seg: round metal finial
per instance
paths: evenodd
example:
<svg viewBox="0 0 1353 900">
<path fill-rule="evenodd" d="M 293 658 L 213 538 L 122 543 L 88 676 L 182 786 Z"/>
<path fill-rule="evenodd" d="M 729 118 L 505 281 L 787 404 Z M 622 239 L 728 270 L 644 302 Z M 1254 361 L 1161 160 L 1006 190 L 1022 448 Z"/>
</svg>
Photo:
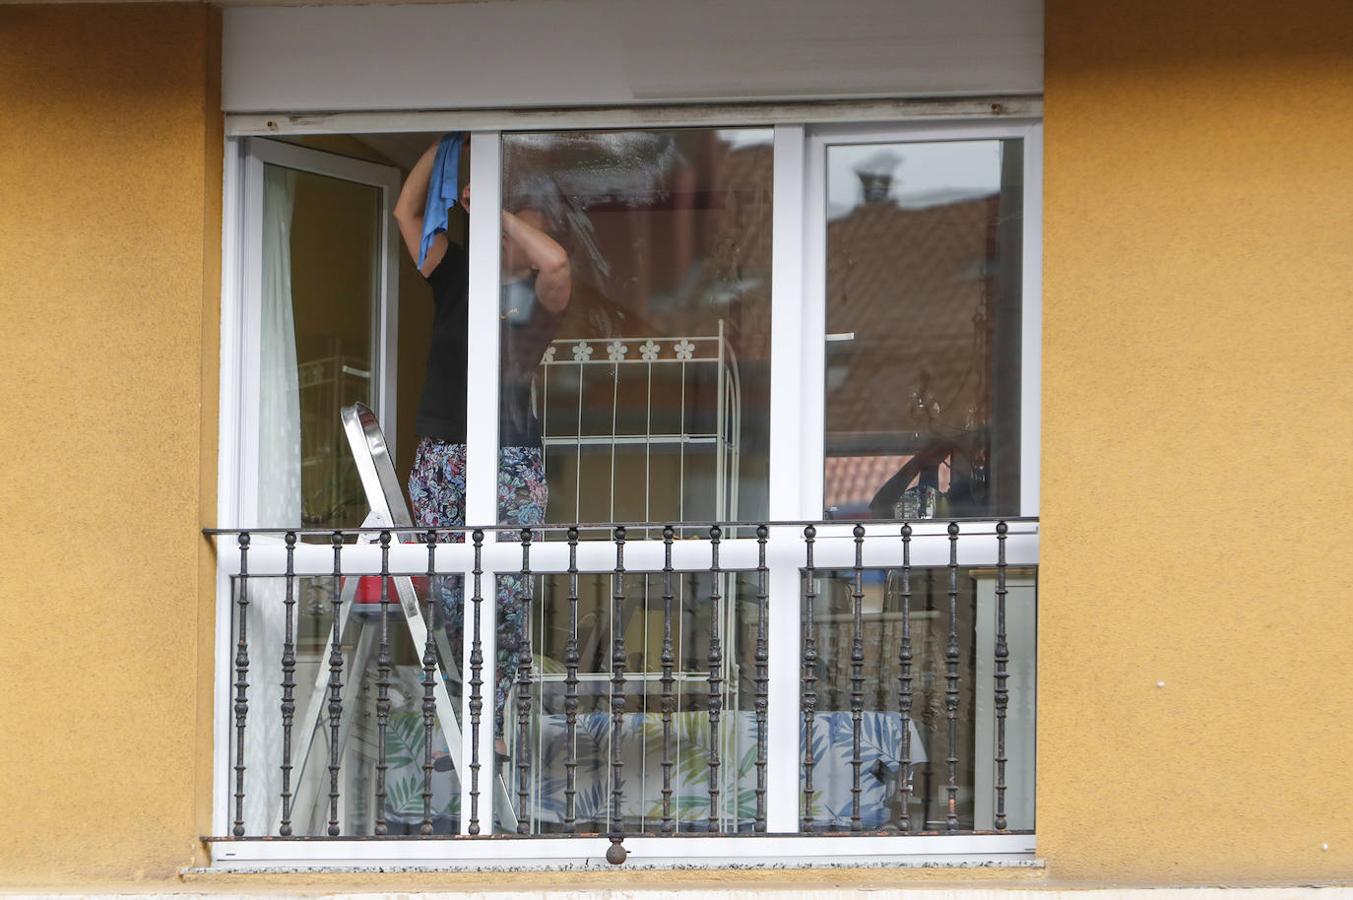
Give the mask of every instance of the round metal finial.
<svg viewBox="0 0 1353 900">
<path fill-rule="evenodd" d="M 805 538 L 812 540 L 816 535 L 816 527 L 810 524 L 804 528 L 804 534 Z"/>
<path fill-rule="evenodd" d="M 762 524 L 757 526 L 756 535 L 758 540 L 765 540 L 768 536 L 768 529 L 766 525 Z"/>
<path fill-rule="evenodd" d="M 959 526 L 957 522 L 953 522 L 951 521 L 948 526 L 947 531 L 949 535 L 953 536 L 959 534 Z"/>
<path fill-rule="evenodd" d="M 621 841 L 613 841 L 606 853 L 606 858 L 607 862 L 613 865 L 622 865 L 626 860 L 628 854 Z"/>
<path fill-rule="evenodd" d="M 1006 535 L 1008 532 L 1008 524 L 1003 521 L 997 523 L 996 527 L 996 531 L 998 535 Z"/>
<path fill-rule="evenodd" d="M 913 531 L 912 526 L 908 523 L 904 523 L 901 529 L 901 533 L 903 537 L 908 538 L 912 536 Z"/>
</svg>

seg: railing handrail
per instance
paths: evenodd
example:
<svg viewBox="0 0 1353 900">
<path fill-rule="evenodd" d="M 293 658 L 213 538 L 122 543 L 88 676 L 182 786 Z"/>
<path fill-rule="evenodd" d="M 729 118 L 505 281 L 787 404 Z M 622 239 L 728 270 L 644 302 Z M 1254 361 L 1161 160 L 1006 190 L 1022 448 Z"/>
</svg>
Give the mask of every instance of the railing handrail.
<svg viewBox="0 0 1353 900">
<path fill-rule="evenodd" d="M 678 530 L 721 528 L 726 529 L 806 527 L 810 526 L 846 528 L 879 526 L 930 525 L 946 526 L 950 524 L 1040 524 L 1039 516 L 981 516 L 913 519 L 702 520 L 698 521 L 616 522 L 562 523 L 533 525 L 528 528 L 532 533 L 547 532 L 565 533 L 574 528 L 580 532 L 618 529 L 660 531 L 666 526 Z M 390 526 L 324 527 L 203 527 L 202 534 L 207 537 L 268 534 L 306 536 L 358 535 L 365 534 L 425 534 L 429 532 L 453 534 L 470 534 L 474 532 L 509 532 L 523 530 L 523 526 L 502 523 L 489 525 Z"/>
</svg>

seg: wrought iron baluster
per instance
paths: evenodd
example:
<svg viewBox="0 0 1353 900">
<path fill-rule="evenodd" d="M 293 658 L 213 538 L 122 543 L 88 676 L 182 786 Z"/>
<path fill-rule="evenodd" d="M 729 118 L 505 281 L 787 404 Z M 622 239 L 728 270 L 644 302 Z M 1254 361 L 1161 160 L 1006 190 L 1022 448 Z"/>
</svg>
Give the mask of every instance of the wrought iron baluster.
<svg viewBox="0 0 1353 900">
<path fill-rule="evenodd" d="M 802 830 L 808 832 L 813 830 L 814 795 L 813 776 L 815 764 L 814 737 L 817 696 L 816 688 L 818 655 L 815 629 L 816 583 L 814 560 L 815 526 L 809 525 L 804 528 L 805 556 L 804 634 L 803 657 L 803 671 L 801 700 L 803 723 L 804 756 L 803 761 L 803 793 L 804 807 L 802 819 Z"/>
<path fill-rule="evenodd" d="M 624 834 L 622 815 L 623 788 L 622 775 L 624 765 L 621 754 L 623 721 L 626 706 L 624 673 L 626 661 L 624 630 L 625 575 L 624 552 L 626 529 L 618 525 L 614 530 L 614 540 L 616 548 L 616 560 L 613 578 L 613 604 L 611 629 L 613 641 L 611 673 L 611 745 L 610 774 L 612 790 L 609 840 L 611 844 L 606 855 L 608 862 L 618 865 L 624 861 L 627 854 L 623 846 Z"/>
<path fill-rule="evenodd" d="M 280 836 L 291 836 L 291 811 L 292 735 L 295 707 L 294 693 L 296 664 L 294 615 L 296 602 L 295 595 L 294 553 L 297 538 L 294 531 L 285 534 L 286 559 L 284 610 L 285 619 L 283 652 L 281 661 L 282 675 L 282 689 L 281 712 L 283 729 L 281 807 L 279 831 Z"/>
<path fill-rule="evenodd" d="M 674 529 L 670 524 L 663 527 L 664 552 L 663 637 L 661 654 L 662 676 L 661 684 L 662 688 L 663 755 L 662 760 L 663 783 L 662 792 L 662 831 L 669 833 L 676 831 L 671 807 L 672 789 L 671 781 L 673 761 L 671 755 L 672 723 L 675 709 L 674 682 L 674 655 L 672 622 L 673 610 L 673 571 L 672 558 Z"/>
<path fill-rule="evenodd" d="M 1003 521 L 996 525 L 998 549 L 996 597 L 997 603 L 997 629 L 995 647 L 995 690 L 996 732 L 996 804 L 994 825 L 997 831 L 1007 830 L 1006 799 L 1006 720 L 1009 697 L 1008 688 L 1008 675 L 1009 649 L 1007 637 L 1006 604 L 1007 598 L 1007 574 L 1006 543 L 1008 531 L 1008 524 Z"/>
<path fill-rule="evenodd" d="M 247 593 L 248 579 L 248 555 L 250 536 L 247 531 L 239 534 L 237 539 L 240 553 L 240 567 L 237 598 L 238 620 L 238 630 L 235 663 L 235 699 L 234 710 L 236 730 L 235 795 L 235 818 L 232 831 L 237 838 L 245 835 L 244 813 L 245 793 L 245 737 L 248 709 L 247 693 L 249 661 L 247 631 L 247 617 L 249 602 Z"/>
<path fill-rule="evenodd" d="M 471 671 L 469 704 L 471 728 L 471 739 L 470 746 L 471 758 L 469 769 L 471 774 L 470 795 L 471 806 L 468 830 L 470 835 L 480 834 L 480 824 L 478 812 L 479 788 L 481 763 L 479 757 L 479 735 L 483 706 L 482 689 L 483 683 L 482 674 L 484 658 L 481 637 L 482 582 L 482 554 L 484 531 L 476 528 L 472 533 L 473 551 L 473 568 L 472 572 L 473 588 L 472 602 L 473 610 L 473 629 L 470 660 Z"/>
<path fill-rule="evenodd" d="M 342 562 L 343 536 L 340 531 L 334 531 L 331 537 L 333 552 L 332 627 L 330 654 L 328 690 L 329 694 L 328 710 L 330 734 L 330 758 L 328 767 L 330 783 L 329 797 L 330 815 L 327 830 L 329 836 L 334 837 L 340 835 L 339 812 L 340 790 L 339 784 L 341 764 L 339 744 L 342 712 L 343 665 L 342 642 Z"/>
<path fill-rule="evenodd" d="M 946 789 L 947 797 L 946 830 L 952 832 L 958 830 L 957 799 L 958 788 L 957 781 L 958 750 L 957 745 L 957 718 L 959 702 L 958 582 L 957 547 L 960 529 L 956 522 L 951 522 L 948 527 L 950 547 L 949 560 L 949 630 L 946 651 L 946 709 L 948 726 L 947 753 L 948 777 Z"/>
<path fill-rule="evenodd" d="M 377 750 L 374 833 L 379 837 L 388 834 L 388 824 L 386 818 L 386 783 L 388 768 L 386 743 L 390 716 L 391 703 L 389 694 L 392 663 L 389 629 L 389 559 L 390 531 L 382 531 L 379 536 L 381 551 L 380 629 L 377 662 L 378 669 L 376 710 L 377 728 Z"/>
<path fill-rule="evenodd" d="M 710 528 L 711 556 L 710 570 L 712 589 L 711 595 L 710 632 L 708 657 L 709 675 L 708 679 L 709 767 L 709 803 L 708 826 L 712 832 L 722 832 L 719 804 L 720 791 L 719 782 L 721 765 L 720 746 L 720 725 L 722 705 L 722 645 L 720 637 L 720 627 L 722 622 L 720 581 L 721 575 L 718 557 L 722 530 L 717 525 Z"/>
<path fill-rule="evenodd" d="M 852 746 L 851 767 L 852 773 L 850 830 L 859 832 L 862 828 L 861 806 L 862 740 L 863 702 L 864 696 L 863 671 L 864 658 L 862 608 L 863 604 L 863 548 L 865 529 L 858 523 L 853 530 L 855 546 L 854 573 L 852 596 L 851 689 Z"/>
<path fill-rule="evenodd" d="M 755 679 L 756 751 L 756 810 L 754 828 L 757 832 L 766 832 L 768 688 L 768 663 L 769 659 L 767 626 L 768 614 L 768 572 L 766 559 L 768 528 L 765 524 L 757 526 L 756 533 L 758 545 L 757 592 L 757 634 L 755 651 L 756 673 Z"/>
<path fill-rule="evenodd" d="M 529 730 L 531 698 L 531 641 L 530 637 L 532 588 L 530 567 L 531 529 L 523 527 L 520 531 L 520 540 L 522 552 L 522 566 L 520 572 L 522 616 L 522 644 L 518 654 L 518 694 L 517 698 L 518 724 L 517 768 L 518 772 L 518 819 L 517 830 L 519 834 L 528 834 L 530 830 L 530 812 L 529 808 L 530 776 Z"/>
<path fill-rule="evenodd" d="M 579 645 L 578 629 L 579 623 L 579 606 L 577 556 L 579 529 L 572 525 L 568 530 L 569 561 L 568 572 L 568 635 L 565 654 L 566 674 L 565 712 L 566 716 L 566 745 L 565 827 L 576 834 L 577 828 L 576 818 L 577 718 L 579 703 L 578 693 Z"/>
<path fill-rule="evenodd" d="M 436 657 L 434 637 L 434 612 L 433 597 L 436 583 L 436 554 L 437 534 L 435 529 L 429 529 L 425 536 L 428 552 L 427 583 L 424 595 L 424 623 L 427 630 L 423 658 L 423 683 L 424 693 L 422 705 L 424 733 L 423 774 L 423 810 L 420 834 L 427 835 L 433 834 L 432 802 L 433 739 L 436 705 L 435 695 L 436 675 Z"/>
<path fill-rule="evenodd" d="M 910 806 L 912 789 L 911 774 L 912 668 L 913 654 L 911 631 L 911 544 L 912 528 L 910 524 L 904 524 L 901 529 L 903 556 L 901 575 L 902 635 L 899 657 L 900 685 L 899 706 L 901 717 L 901 756 L 899 777 L 901 781 L 901 831 L 905 833 L 911 831 Z"/>
</svg>

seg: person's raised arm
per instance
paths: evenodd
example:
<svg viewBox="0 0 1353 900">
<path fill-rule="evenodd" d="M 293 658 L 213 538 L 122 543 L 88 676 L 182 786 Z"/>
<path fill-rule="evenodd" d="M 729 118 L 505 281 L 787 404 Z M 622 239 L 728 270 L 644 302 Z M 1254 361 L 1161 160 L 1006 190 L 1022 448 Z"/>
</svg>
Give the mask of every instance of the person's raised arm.
<svg viewBox="0 0 1353 900">
<path fill-rule="evenodd" d="M 556 314 L 562 313 L 567 307 L 571 296 L 571 268 L 568 256 L 563 247 L 550 236 L 521 217 L 505 210 L 502 215 L 505 236 L 519 247 L 537 274 L 535 285 L 535 293 L 542 305 L 550 312 Z"/>
<path fill-rule="evenodd" d="M 424 225 L 424 214 L 432 171 L 438 148 L 438 142 L 434 142 L 422 155 L 411 170 L 402 187 L 394 209 L 394 215 L 404 242 L 416 266 L 418 262 Z M 420 271 L 426 278 L 434 271 L 446 252 L 448 239 L 442 231 L 435 236 Z"/>
</svg>

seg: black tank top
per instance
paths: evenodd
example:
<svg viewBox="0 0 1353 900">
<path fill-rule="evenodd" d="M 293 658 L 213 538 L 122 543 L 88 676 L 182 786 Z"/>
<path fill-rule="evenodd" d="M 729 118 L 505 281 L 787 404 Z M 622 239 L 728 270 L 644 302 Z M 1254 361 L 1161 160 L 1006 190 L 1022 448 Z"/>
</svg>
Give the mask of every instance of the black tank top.
<svg viewBox="0 0 1353 900">
<path fill-rule="evenodd" d="M 426 278 L 433 290 L 434 318 L 424 386 L 414 429 L 419 436 L 455 443 L 465 443 L 468 354 L 468 267 L 465 251 L 459 244 L 450 243 L 440 263 Z M 526 280 L 504 285 L 500 293 L 500 446 L 538 447 L 541 443 L 541 431 L 532 396 L 532 380 L 543 353 L 557 329 L 560 316 L 548 312 L 534 297 L 534 274 Z"/>
</svg>

